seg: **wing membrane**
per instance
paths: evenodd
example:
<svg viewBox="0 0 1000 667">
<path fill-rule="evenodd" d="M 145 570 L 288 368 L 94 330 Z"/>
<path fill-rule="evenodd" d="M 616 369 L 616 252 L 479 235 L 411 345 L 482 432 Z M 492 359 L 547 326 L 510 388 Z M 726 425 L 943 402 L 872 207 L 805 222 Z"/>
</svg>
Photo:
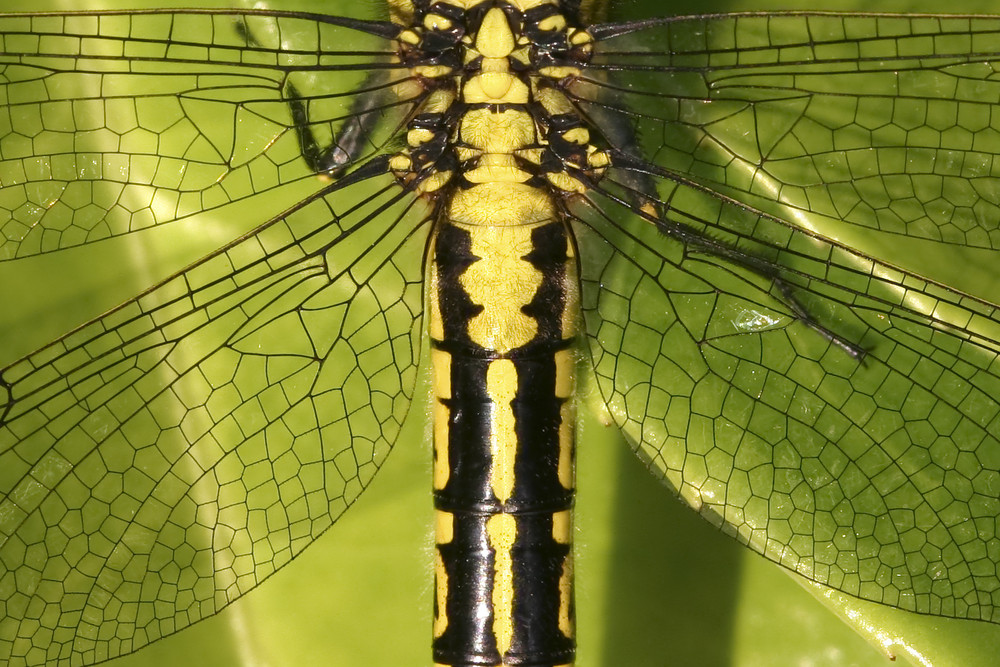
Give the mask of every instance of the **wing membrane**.
<svg viewBox="0 0 1000 667">
<path fill-rule="evenodd" d="M 629 214 L 630 178 L 614 173 L 596 192 L 581 237 L 586 325 L 602 397 L 647 464 L 704 516 L 772 560 L 849 594 L 925 613 L 1000 622 L 1000 567 L 993 548 L 1000 526 L 1000 505 L 995 490 L 1000 482 L 1000 315 L 996 307 L 870 258 L 653 167 L 647 170 L 665 209 L 666 221 Z M 860 361 L 837 342 L 848 341 L 866 352 Z M 694 243 L 674 230 L 703 239 Z"/>
<path fill-rule="evenodd" d="M 847 235 L 844 223 L 895 236 L 895 245 L 926 238 L 959 258 L 964 249 L 998 248 L 994 117 L 1000 93 L 995 87 L 997 18 L 782 14 L 703 16 L 597 28 L 609 36 L 587 79 L 576 88 L 584 112 L 607 121 L 604 138 L 619 149 L 618 170 L 601 182 L 581 220 L 586 324 L 603 399 L 650 467 L 704 516 L 775 562 L 852 595 L 924 613 L 1000 622 L 1000 566 L 994 546 L 1000 526 L 1000 402 L 1000 317 L 997 307 L 828 239 Z"/>
<path fill-rule="evenodd" d="M 686 176 L 773 214 L 775 202 L 833 236 L 849 225 L 969 247 L 1000 248 L 1000 172 L 995 156 L 1000 139 L 995 111 L 1000 89 L 995 74 L 1000 58 L 1000 19 L 989 17 L 794 14 L 724 15 L 641 21 L 625 29 L 597 28 L 615 37 L 600 43 L 579 102 L 588 115 L 612 115 L 639 144 L 634 151 L 661 167 Z"/>
<path fill-rule="evenodd" d="M 314 128 L 328 141 L 370 91 L 362 83 L 371 70 L 385 70 L 383 87 L 399 83 L 406 74 L 392 63 L 386 41 L 364 31 L 371 23 L 277 12 L 227 11 L 154 11 L 0 16 L 0 92 L 6 101 L 0 116 L 0 218 L 0 259 L 47 252 L 135 231 L 206 211 L 310 177 L 292 124 L 288 103 L 293 90 L 300 94 Z M 403 98 L 368 111 L 386 117 L 355 158 L 360 160 L 383 148 L 414 100 Z"/>
<path fill-rule="evenodd" d="M 0 426 L 0 468 L 10 490 L 0 501 L 0 552 L 6 567 L 0 647 L 5 660 L 25 659 L 31 664 L 102 658 L 124 653 L 219 610 L 283 565 L 337 519 L 363 489 L 385 457 L 406 411 L 414 379 L 420 335 L 422 260 L 426 231 L 410 211 L 412 204 L 385 175 L 377 192 L 356 184 L 344 193 L 336 186 L 129 303 L 2 371 L 4 396 Z"/>
</svg>

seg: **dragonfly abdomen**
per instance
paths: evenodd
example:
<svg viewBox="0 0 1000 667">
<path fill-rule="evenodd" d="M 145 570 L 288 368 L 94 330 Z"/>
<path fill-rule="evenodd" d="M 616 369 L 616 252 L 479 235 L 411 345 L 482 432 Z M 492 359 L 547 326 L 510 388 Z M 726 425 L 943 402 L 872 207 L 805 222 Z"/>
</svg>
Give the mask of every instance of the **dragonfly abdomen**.
<svg viewBox="0 0 1000 667">
<path fill-rule="evenodd" d="M 580 309 L 573 238 L 548 185 L 524 168 L 516 154 L 539 146 L 537 120 L 527 111 L 533 93 L 531 83 L 510 70 L 516 42 L 505 12 L 495 7 L 484 15 L 474 45 L 478 69 L 463 76 L 457 98 L 464 104 L 456 144 L 465 186 L 453 189 L 431 242 L 430 327 L 434 372 L 436 553 L 435 664 L 448 666 L 495 665 L 569 665 L 575 654 L 572 590 L 573 423 L 574 359 L 572 348 Z"/>
<path fill-rule="evenodd" d="M 531 0 L 519 6 L 478 3 L 466 13 L 459 5 L 439 4 L 417 24 L 440 32 L 430 36 L 417 26 L 410 41 L 421 47 L 453 43 L 460 53 L 426 58 L 428 62 L 463 62 L 464 68 L 414 67 L 415 74 L 432 75 L 427 100 L 409 126 L 410 150 L 391 161 L 399 181 L 438 202 L 428 256 L 427 297 L 434 380 L 434 490 L 437 528 L 434 657 L 436 665 L 455 667 L 520 665 L 542 667 L 573 664 L 575 651 L 572 590 L 572 528 L 574 440 L 575 341 L 580 314 L 576 243 L 561 198 L 584 187 L 563 165 L 571 156 L 574 170 L 590 167 L 588 136 L 556 83 L 570 68 L 544 73 L 534 60 L 541 54 L 523 34 L 531 30 L 551 32 L 553 42 L 569 53 L 570 30 L 552 3 Z"/>
<path fill-rule="evenodd" d="M 434 646 L 435 662 L 442 665 L 559 665 L 572 663 L 574 650 L 572 594 L 571 515 L 573 500 L 573 454 L 574 320 L 566 311 L 578 307 L 575 265 L 568 228 L 558 222 L 488 228 L 443 223 L 432 242 L 431 325 L 435 396 L 435 506 L 437 513 L 437 591 Z M 473 253 L 479 244 L 505 239 L 508 252 L 485 259 Z"/>
</svg>

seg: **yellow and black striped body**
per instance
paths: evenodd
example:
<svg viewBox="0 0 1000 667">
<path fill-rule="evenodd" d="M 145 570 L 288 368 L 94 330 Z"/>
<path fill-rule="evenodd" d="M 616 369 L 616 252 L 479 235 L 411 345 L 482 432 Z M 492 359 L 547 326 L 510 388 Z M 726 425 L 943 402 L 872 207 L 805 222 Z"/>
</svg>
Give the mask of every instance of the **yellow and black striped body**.
<svg viewBox="0 0 1000 667">
<path fill-rule="evenodd" d="M 414 67 L 414 73 L 433 79 L 427 101 L 409 127 L 409 149 L 391 163 L 399 179 L 438 203 L 436 225 L 428 250 L 428 305 L 434 384 L 434 494 L 437 517 L 434 658 L 438 666 L 571 665 L 575 654 L 572 584 L 572 510 L 574 495 L 574 347 L 579 315 L 579 288 L 574 237 L 562 211 L 563 198 L 584 188 L 572 169 L 590 169 L 601 163 L 587 132 L 554 82 L 569 76 L 568 68 L 550 64 L 538 68 L 537 32 L 562 44 L 560 52 L 589 48 L 589 35 L 568 25 L 555 2 L 544 0 L 497 2 L 449 0 L 417 12 L 412 33 L 400 39 L 415 44 L 456 42 L 456 50 Z M 462 66 L 447 70 L 436 63 L 461 61 Z"/>
<path fill-rule="evenodd" d="M 522 225 L 511 219 L 511 226 L 482 227 L 444 222 L 433 241 L 433 298 L 437 305 L 432 322 L 435 397 L 435 504 L 437 512 L 437 581 L 435 661 L 443 665 L 561 665 L 573 662 L 571 515 L 573 500 L 573 323 L 566 314 L 576 301 L 575 267 L 567 228 L 557 221 Z"/>
</svg>

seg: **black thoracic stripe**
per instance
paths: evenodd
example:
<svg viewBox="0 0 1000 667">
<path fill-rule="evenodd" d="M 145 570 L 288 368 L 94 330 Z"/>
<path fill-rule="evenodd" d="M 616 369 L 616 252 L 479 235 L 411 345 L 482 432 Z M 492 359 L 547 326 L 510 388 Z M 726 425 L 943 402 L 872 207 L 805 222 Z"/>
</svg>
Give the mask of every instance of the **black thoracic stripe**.
<svg viewBox="0 0 1000 667">
<path fill-rule="evenodd" d="M 538 332 L 533 342 L 558 342 L 563 340 L 563 323 L 565 304 L 565 293 L 566 265 L 569 258 L 567 231 L 561 223 L 553 223 L 536 228 L 532 233 L 533 250 L 523 258 L 543 274 L 543 281 L 530 304 L 522 308 L 523 312 L 535 319 L 538 325 Z"/>
<path fill-rule="evenodd" d="M 442 399 L 449 410 L 449 428 L 448 451 L 450 474 L 446 486 L 435 493 L 435 508 L 449 511 L 472 511 L 493 513 L 501 511 L 501 504 L 492 491 L 490 477 L 492 460 L 490 445 L 490 425 L 486 417 L 491 412 L 491 403 L 487 394 L 487 378 L 488 360 L 454 356 L 451 368 L 452 399 Z"/>
<path fill-rule="evenodd" d="M 492 492 L 490 485 L 491 454 L 489 444 L 490 423 L 483 417 L 489 414 L 491 404 L 486 389 L 486 376 L 490 359 L 485 355 L 461 355 L 458 350 L 483 350 L 471 341 L 468 334 L 468 322 L 485 309 L 482 305 L 474 304 L 459 281 L 467 268 L 480 259 L 471 252 L 471 235 L 466 231 L 451 224 L 442 224 L 437 234 L 434 246 L 434 255 L 438 273 L 438 297 L 444 333 L 442 345 L 454 350 L 450 381 L 452 394 L 451 399 L 441 399 L 449 411 L 448 459 L 451 472 L 446 487 L 435 492 L 435 508 L 449 511 L 468 510 L 495 512 L 500 510 L 500 504 Z"/>
<path fill-rule="evenodd" d="M 573 490 L 564 488 L 559 480 L 558 471 L 560 452 L 559 436 L 562 400 L 555 396 L 555 364 L 552 354 L 546 358 L 524 359 L 514 361 L 518 376 L 518 391 L 513 403 L 515 426 L 519 449 L 515 464 L 514 491 L 505 509 L 510 512 L 559 511 L 572 507 Z"/>
</svg>

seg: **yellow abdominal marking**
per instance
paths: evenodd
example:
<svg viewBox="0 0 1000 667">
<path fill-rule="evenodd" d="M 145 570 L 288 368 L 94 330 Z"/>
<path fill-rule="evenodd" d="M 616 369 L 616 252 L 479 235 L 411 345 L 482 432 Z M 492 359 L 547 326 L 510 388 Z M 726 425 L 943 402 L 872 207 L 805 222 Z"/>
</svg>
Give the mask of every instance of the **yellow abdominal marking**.
<svg viewBox="0 0 1000 667">
<path fill-rule="evenodd" d="M 492 423 L 490 431 L 492 467 L 490 478 L 493 492 L 499 501 L 506 503 L 512 496 L 515 480 L 515 460 L 518 444 L 512 402 L 516 395 L 518 380 L 516 368 L 511 360 L 497 360 L 490 364 L 487 371 L 487 393 L 493 406 Z"/>
<path fill-rule="evenodd" d="M 437 298 L 430 298 L 426 305 L 429 315 L 428 332 L 433 339 L 440 340 L 444 338 L 444 326 L 439 302 Z M 430 284 L 427 293 L 435 295 L 440 292 L 439 278 L 435 272 L 431 272 L 429 278 Z M 428 257 L 424 259 L 429 265 L 432 261 L 432 258 Z M 432 357 L 432 361 L 436 362 L 439 358 Z"/>
<path fill-rule="evenodd" d="M 574 463 L 572 454 L 575 440 L 575 404 L 572 399 L 575 391 L 575 360 L 572 350 L 560 350 L 555 355 L 556 377 L 555 395 L 559 398 L 564 400 L 560 408 L 558 477 L 561 485 L 567 489 L 573 489 L 574 471 Z"/>
<path fill-rule="evenodd" d="M 490 546 L 495 551 L 494 581 L 492 598 L 494 617 L 494 634 L 500 654 L 505 655 L 510 648 L 513 635 L 513 622 L 512 618 L 514 593 L 513 586 L 513 566 L 511 550 L 516 538 L 516 520 L 511 514 L 499 514 L 491 517 L 487 523 Z"/>
<path fill-rule="evenodd" d="M 451 355 L 447 352 L 432 348 L 431 353 L 432 364 L 435 371 L 432 375 L 434 392 L 432 408 L 433 418 L 433 439 L 434 451 L 433 488 L 439 490 L 445 488 L 450 475 L 448 448 L 449 438 L 449 409 L 441 400 L 451 399 Z"/>
<path fill-rule="evenodd" d="M 521 258 L 532 251 L 530 227 L 469 227 L 472 240 L 472 254 L 480 259 L 467 268 L 459 281 L 474 303 L 484 305 L 484 310 L 469 321 L 468 332 L 471 341 L 485 349 L 506 353 L 531 341 L 537 333 L 537 321 L 522 312 L 522 307 L 530 303 L 543 281 L 543 274 Z"/>
<path fill-rule="evenodd" d="M 435 638 L 442 636 L 448 627 L 447 606 L 447 598 L 449 582 L 445 565 L 439 550 L 435 548 L 435 587 L 437 612 L 433 624 L 433 634 Z M 440 545 L 451 543 L 453 539 L 454 524 L 454 514 L 438 511 L 436 515 L 436 544 Z"/>
<path fill-rule="evenodd" d="M 573 637 L 575 630 L 571 614 L 571 608 L 573 585 L 573 556 L 571 551 L 563 564 L 563 569 L 559 581 L 559 605 L 558 618 L 559 628 L 566 637 Z M 570 510 L 553 513 L 553 537 L 559 544 L 572 544 L 572 516 Z"/>
</svg>

